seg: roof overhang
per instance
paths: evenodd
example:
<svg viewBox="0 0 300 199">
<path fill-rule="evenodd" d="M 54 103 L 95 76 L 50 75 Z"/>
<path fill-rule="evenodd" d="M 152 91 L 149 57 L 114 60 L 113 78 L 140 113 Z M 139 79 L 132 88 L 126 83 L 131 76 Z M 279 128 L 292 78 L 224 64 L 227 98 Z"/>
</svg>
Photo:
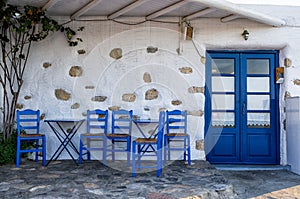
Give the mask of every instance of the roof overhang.
<svg viewBox="0 0 300 199">
<path fill-rule="evenodd" d="M 8 3 L 15 5 L 30 5 L 40 7 L 47 11 L 47 14 L 51 16 L 68 16 L 71 20 L 75 20 L 81 17 L 100 16 L 108 20 L 113 20 L 122 17 L 142 17 L 146 20 L 153 20 L 159 17 L 182 17 L 182 19 L 188 21 L 200 18 L 219 18 L 223 22 L 228 22 L 240 18 L 244 18 L 261 23 L 277 27 L 286 25 L 285 21 L 279 18 L 252 10 L 236 4 L 223 0 L 163 0 L 165 1 L 157 0 L 77 0 L 41 0 L 37 1 L 33 0 L 8 0 Z"/>
</svg>

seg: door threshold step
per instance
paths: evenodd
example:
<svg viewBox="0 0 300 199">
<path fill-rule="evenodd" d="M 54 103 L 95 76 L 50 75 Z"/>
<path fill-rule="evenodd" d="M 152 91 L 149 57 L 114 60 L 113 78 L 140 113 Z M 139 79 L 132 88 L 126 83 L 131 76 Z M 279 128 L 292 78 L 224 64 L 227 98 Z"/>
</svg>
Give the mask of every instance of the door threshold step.
<svg viewBox="0 0 300 199">
<path fill-rule="evenodd" d="M 264 170 L 291 170 L 290 165 L 248 165 L 230 164 L 211 164 L 218 170 L 222 170 L 239 171 L 245 171 Z"/>
</svg>

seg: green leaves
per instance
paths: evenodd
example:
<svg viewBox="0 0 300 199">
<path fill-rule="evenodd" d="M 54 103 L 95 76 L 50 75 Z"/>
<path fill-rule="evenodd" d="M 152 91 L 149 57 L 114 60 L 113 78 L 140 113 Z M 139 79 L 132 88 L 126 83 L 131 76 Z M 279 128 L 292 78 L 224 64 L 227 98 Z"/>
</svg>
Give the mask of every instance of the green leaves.
<svg viewBox="0 0 300 199">
<path fill-rule="evenodd" d="M 64 32 L 64 33 L 69 44 L 69 46 L 77 46 L 78 42 L 82 42 L 82 38 L 77 38 L 77 41 L 72 41 L 73 37 L 77 33 L 72 28 L 61 25 L 56 21 L 46 16 L 46 14 L 42 8 L 31 6 L 24 6 L 24 8 L 19 10 L 17 6 L 10 5 L 6 5 L 6 1 L 1 1 L 0 6 L 0 26 L 1 32 L 6 34 L 0 34 L 0 40 L 4 42 L 9 42 L 8 31 L 15 32 L 19 34 L 24 34 L 28 36 L 28 42 L 35 41 L 39 41 L 44 39 L 48 36 L 50 32 L 54 32 L 59 31 Z M 85 28 L 79 27 L 77 31 L 81 31 Z"/>
</svg>

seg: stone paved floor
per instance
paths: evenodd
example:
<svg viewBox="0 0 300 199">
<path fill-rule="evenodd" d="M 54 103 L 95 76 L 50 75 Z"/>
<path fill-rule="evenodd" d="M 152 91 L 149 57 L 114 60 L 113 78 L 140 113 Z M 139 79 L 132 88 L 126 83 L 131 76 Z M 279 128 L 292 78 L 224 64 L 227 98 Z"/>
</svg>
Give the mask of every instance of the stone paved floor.
<svg viewBox="0 0 300 199">
<path fill-rule="evenodd" d="M 256 199 L 300 199 L 300 176 L 296 174 L 286 170 L 263 170 L 241 171 L 234 171 L 220 171 L 233 186 L 236 193 L 238 199 L 243 199 L 247 198 Z"/>
<path fill-rule="evenodd" d="M 150 199 L 195 198 L 226 198 L 235 198 L 236 194 L 234 193 L 232 185 L 225 179 L 223 175 L 208 163 L 204 161 L 194 161 L 192 166 L 188 166 L 182 161 L 176 161 L 164 168 L 162 177 L 157 178 L 155 171 L 138 173 L 136 177 L 131 177 L 130 168 L 126 167 L 126 163 L 122 162 L 110 163 L 108 167 L 103 165 L 99 161 L 88 161 L 77 167 L 72 161 L 59 161 L 53 162 L 46 167 L 42 167 L 40 163 L 36 163 L 28 160 L 23 162 L 19 169 L 12 165 L 5 165 L 0 167 L 0 198 L 5 198 L 9 199 L 16 198 L 81 198 L 120 198 L 124 199 L 131 198 L 141 199 L 145 198 Z"/>
</svg>

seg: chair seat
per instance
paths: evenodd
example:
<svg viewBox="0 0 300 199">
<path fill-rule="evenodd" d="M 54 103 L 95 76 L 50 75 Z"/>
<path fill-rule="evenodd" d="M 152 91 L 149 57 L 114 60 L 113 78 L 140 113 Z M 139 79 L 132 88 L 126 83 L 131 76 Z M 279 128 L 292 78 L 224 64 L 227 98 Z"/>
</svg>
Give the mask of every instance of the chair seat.
<svg viewBox="0 0 300 199">
<path fill-rule="evenodd" d="M 20 134 L 20 137 L 27 138 L 36 137 L 40 137 L 45 135 L 42 134 Z"/>
<path fill-rule="evenodd" d="M 137 138 L 136 141 L 136 143 L 149 143 L 151 144 L 154 143 L 152 144 L 157 143 L 157 139 L 153 138 Z"/>
<path fill-rule="evenodd" d="M 126 134 L 121 134 L 115 133 L 113 134 L 107 134 L 106 136 L 109 138 L 123 138 L 130 137 L 130 135 Z"/>
<path fill-rule="evenodd" d="M 95 136 L 95 137 L 99 136 L 103 136 L 106 134 L 102 133 L 85 133 L 80 135 L 85 136 Z"/>
<path fill-rule="evenodd" d="M 173 137 L 185 137 L 189 135 L 185 133 L 169 133 L 165 135 L 168 135 L 166 136 Z"/>
</svg>

